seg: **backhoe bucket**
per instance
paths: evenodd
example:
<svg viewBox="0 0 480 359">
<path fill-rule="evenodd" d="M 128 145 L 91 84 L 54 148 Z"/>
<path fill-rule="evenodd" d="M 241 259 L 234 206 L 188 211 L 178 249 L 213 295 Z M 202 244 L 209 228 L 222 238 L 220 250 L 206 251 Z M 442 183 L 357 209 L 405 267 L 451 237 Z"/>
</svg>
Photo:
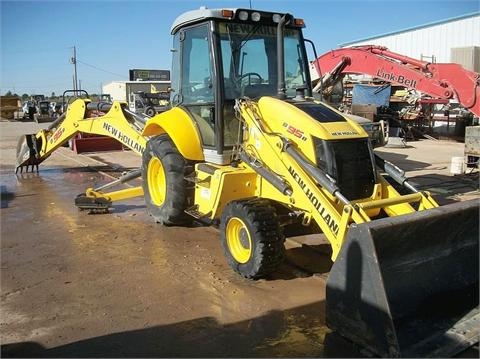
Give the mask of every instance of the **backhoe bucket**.
<svg viewBox="0 0 480 359">
<path fill-rule="evenodd" d="M 16 168 L 15 172 L 17 173 L 19 169 L 22 173 L 25 166 L 28 173 L 29 166 L 32 166 L 32 173 L 35 167 L 38 172 L 38 165 L 45 159 L 40 159 L 37 157 L 38 151 L 38 146 L 37 139 L 35 134 L 28 134 L 21 137 L 20 138 L 17 144 L 16 161 Z"/>
<path fill-rule="evenodd" d="M 479 206 L 478 201 L 465 201 L 407 215 L 387 218 L 358 225 L 352 225 L 342 249 L 331 270 L 327 284 L 326 321 L 331 329 L 371 352 L 384 357 L 450 357 L 479 341 L 480 316 L 479 307 Z"/>
</svg>

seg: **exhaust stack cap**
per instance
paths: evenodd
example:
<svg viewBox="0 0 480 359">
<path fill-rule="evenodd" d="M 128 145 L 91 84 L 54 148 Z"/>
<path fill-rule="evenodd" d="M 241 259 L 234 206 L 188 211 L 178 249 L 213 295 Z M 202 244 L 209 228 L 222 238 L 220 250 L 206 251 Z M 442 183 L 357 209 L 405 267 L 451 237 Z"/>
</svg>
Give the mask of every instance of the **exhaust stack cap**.
<svg viewBox="0 0 480 359">
<path fill-rule="evenodd" d="M 306 101 L 305 96 L 305 92 L 306 88 L 305 87 L 301 87 L 296 89 L 296 95 L 293 99 L 293 100 L 298 102 L 302 102 Z"/>
</svg>

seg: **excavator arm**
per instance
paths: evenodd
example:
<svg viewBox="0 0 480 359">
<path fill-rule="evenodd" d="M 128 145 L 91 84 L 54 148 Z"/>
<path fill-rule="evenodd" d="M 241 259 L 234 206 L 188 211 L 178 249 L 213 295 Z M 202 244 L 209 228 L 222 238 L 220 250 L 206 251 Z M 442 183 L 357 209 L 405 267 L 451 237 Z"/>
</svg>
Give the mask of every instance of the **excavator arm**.
<svg viewBox="0 0 480 359">
<path fill-rule="evenodd" d="M 447 100 L 455 99 L 464 107 L 472 112 L 475 116 L 480 116 L 480 74 L 466 69 L 455 63 L 430 63 L 412 58 L 390 51 L 384 47 L 369 45 L 332 50 L 320 56 L 311 63 L 312 80 L 318 82 L 314 90 L 319 91 L 321 87 L 335 82 L 342 74 L 365 74 L 388 81 L 395 84 L 427 94 L 437 99 Z"/>
</svg>

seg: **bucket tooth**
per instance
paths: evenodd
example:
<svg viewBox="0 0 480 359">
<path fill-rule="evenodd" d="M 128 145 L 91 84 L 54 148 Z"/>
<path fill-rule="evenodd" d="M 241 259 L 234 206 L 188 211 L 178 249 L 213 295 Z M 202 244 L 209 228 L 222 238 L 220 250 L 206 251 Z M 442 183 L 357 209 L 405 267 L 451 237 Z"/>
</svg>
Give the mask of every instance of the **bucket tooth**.
<svg viewBox="0 0 480 359">
<path fill-rule="evenodd" d="M 38 152 L 39 144 L 35 134 L 28 134 L 19 138 L 17 145 L 16 156 L 16 164 L 15 173 L 17 173 L 20 168 L 20 173 L 23 173 L 23 169 L 25 168 L 25 172 L 29 172 L 29 168 L 31 165 L 31 171 L 34 172 L 35 168 L 38 173 L 38 165 L 44 160 L 38 157 Z"/>
<path fill-rule="evenodd" d="M 478 342 L 480 313 L 478 292 L 479 288 L 479 203 L 475 200 L 456 203 L 407 215 L 381 219 L 351 227 L 346 239 L 329 275 L 326 294 L 326 324 L 334 331 L 378 355 L 386 357 L 450 357 Z"/>
</svg>

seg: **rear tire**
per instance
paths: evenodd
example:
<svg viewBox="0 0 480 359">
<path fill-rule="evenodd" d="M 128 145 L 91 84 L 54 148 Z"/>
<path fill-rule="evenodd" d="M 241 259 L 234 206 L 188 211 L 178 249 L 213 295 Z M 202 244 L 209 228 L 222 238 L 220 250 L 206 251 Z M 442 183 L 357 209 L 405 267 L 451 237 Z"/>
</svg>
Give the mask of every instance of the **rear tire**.
<svg viewBox="0 0 480 359">
<path fill-rule="evenodd" d="M 192 167 L 179 152 L 173 142 L 167 134 L 163 134 L 152 138 L 147 142 L 146 148 L 142 156 L 142 183 L 147 210 L 156 222 L 166 225 L 177 225 L 186 223 L 192 218 L 184 212 L 188 205 L 190 196 L 185 179 L 186 174 L 191 171 Z"/>
<path fill-rule="evenodd" d="M 264 277 L 278 268 L 285 258 L 284 238 L 275 209 L 268 201 L 255 199 L 244 201 L 233 201 L 227 205 L 222 215 L 220 227 L 220 238 L 228 264 L 237 272 L 246 278 L 257 279 Z"/>
</svg>

